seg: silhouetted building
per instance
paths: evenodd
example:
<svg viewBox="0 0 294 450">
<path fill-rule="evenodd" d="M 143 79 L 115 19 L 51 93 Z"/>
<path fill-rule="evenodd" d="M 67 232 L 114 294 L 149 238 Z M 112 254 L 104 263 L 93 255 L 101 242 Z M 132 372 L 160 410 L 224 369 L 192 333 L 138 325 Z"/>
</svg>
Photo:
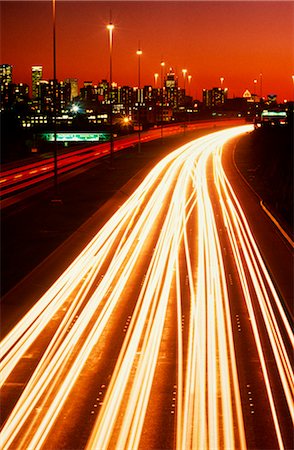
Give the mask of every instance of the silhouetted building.
<svg viewBox="0 0 294 450">
<path fill-rule="evenodd" d="M 12 84 L 11 82 L 11 97 L 12 103 L 24 103 L 28 102 L 29 98 L 29 86 L 26 84 L 22 83 L 16 84 Z"/>
<path fill-rule="evenodd" d="M 97 94 L 93 85 L 92 81 L 84 81 L 84 85 L 80 90 L 80 95 L 82 100 L 89 104 L 97 100 Z"/>
<path fill-rule="evenodd" d="M 54 113 L 54 80 L 49 80 L 49 82 L 42 80 L 39 84 L 40 93 L 39 104 L 40 111 L 43 112 Z M 58 83 L 57 81 L 56 86 L 55 98 L 56 104 L 56 110 L 58 113 L 64 111 L 67 107 L 70 102 L 70 97 L 71 91 L 70 84 L 62 82 Z"/>
<path fill-rule="evenodd" d="M 70 101 L 71 101 L 77 97 L 78 97 L 79 93 L 78 84 L 78 79 L 74 78 L 68 78 L 64 80 L 65 85 L 66 84 L 69 84 L 70 86 Z"/>
<path fill-rule="evenodd" d="M 218 107 L 224 104 L 227 97 L 227 89 L 223 89 L 219 87 L 215 87 L 212 89 L 203 89 L 203 105 L 207 108 L 213 108 Z"/>
<path fill-rule="evenodd" d="M 107 80 L 104 79 L 98 84 L 97 89 L 97 93 L 99 101 L 103 102 L 107 101 L 108 97 L 109 88 L 109 84 Z"/>
<path fill-rule="evenodd" d="M 118 88 L 118 99 L 119 103 L 123 104 L 125 109 L 125 113 L 128 117 L 132 117 L 132 111 L 134 103 L 134 92 L 132 87 L 127 86 L 123 86 Z"/>
<path fill-rule="evenodd" d="M 27 107 L 29 99 L 29 85 L 22 83 L 17 84 L 11 83 L 5 83 L 3 92 L 1 96 L 1 105 L 3 109 L 14 109 L 22 104 Z"/>
</svg>

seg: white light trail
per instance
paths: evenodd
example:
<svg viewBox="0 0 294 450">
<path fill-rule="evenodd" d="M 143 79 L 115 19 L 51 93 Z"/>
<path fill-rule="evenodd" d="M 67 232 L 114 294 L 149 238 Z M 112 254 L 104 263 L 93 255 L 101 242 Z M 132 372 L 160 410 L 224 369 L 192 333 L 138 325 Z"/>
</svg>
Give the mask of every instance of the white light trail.
<svg viewBox="0 0 294 450">
<path fill-rule="evenodd" d="M 223 146 L 228 140 L 251 130 L 253 126 L 247 125 L 216 132 L 181 147 L 162 160 L 149 174 L 139 187 L 102 228 L 79 256 L 8 335 L 1 342 L 1 383 L 5 385 L 24 356 L 42 337 L 44 330 L 49 330 L 52 317 L 59 321 L 48 346 L 39 357 L 39 362 L 2 429 L 0 436 L 1 448 L 27 448 L 36 450 L 46 447 L 46 441 L 54 431 L 58 417 L 88 360 L 117 311 L 125 306 L 125 292 L 131 283 L 141 285 L 106 394 L 87 444 L 87 449 L 138 449 L 148 414 L 150 396 L 155 384 L 155 376 L 172 287 L 175 286 L 177 317 L 177 400 L 175 420 L 175 448 L 179 450 L 198 449 L 246 448 L 246 440 L 231 312 L 231 300 L 226 280 L 227 276 L 211 189 L 216 191 L 225 231 L 230 242 L 237 274 L 242 288 L 242 297 L 238 301 L 246 305 L 266 390 L 279 448 L 284 446 L 279 413 L 274 399 L 273 382 L 267 360 L 268 351 L 262 347 L 259 328 L 262 321 L 289 409 L 289 414 L 293 413 L 293 375 L 283 329 L 293 344 L 293 337 L 286 315 L 251 232 L 244 213 L 223 170 L 221 159 Z M 184 305 L 190 311 L 186 335 L 182 331 L 182 313 Z M 143 282 L 138 279 L 143 262 L 148 261 Z M 208 176 L 208 166 L 213 163 L 214 179 Z M 197 234 L 188 232 L 190 226 Z M 187 287 L 182 281 L 186 275 Z"/>
</svg>

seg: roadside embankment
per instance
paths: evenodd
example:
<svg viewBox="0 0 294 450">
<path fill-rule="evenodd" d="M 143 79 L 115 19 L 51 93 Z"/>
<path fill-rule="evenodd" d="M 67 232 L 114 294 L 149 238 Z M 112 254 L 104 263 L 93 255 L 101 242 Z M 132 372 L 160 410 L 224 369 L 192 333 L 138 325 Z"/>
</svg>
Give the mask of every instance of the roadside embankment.
<svg viewBox="0 0 294 450">
<path fill-rule="evenodd" d="M 276 126 L 271 126 L 258 129 L 240 139 L 235 150 L 235 162 L 239 170 L 250 185 L 263 201 L 266 206 L 282 225 L 289 235 L 293 236 L 293 126 L 282 127 Z"/>
</svg>

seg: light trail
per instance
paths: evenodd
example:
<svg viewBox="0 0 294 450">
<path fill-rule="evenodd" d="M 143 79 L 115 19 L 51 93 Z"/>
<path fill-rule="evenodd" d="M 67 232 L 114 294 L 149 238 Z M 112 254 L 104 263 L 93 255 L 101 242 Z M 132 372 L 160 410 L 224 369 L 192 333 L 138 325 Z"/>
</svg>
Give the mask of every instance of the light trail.
<svg viewBox="0 0 294 450">
<path fill-rule="evenodd" d="M 0 181 L 1 189 L 0 194 L 1 198 L 5 198 L 17 192 L 34 186 L 53 177 L 54 173 L 54 163 L 53 158 L 48 158 L 45 162 L 41 160 L 10 169 L 5 170 L 5 164 L 0 176 Z M 109 143 L 104 143 L 81 149 L 59 154 L 58 157 L 58 171 L 60 175 L 92 162 L 103 156 L 108 155 L 110 151 Z M 229 124 L 232 126 L 240 123 L 240 119 L 227 119 L 229 120 L 191 122 L 188 127 L 189 130 L 194 130 L 212 126 L 226 126 Z M 130 135 L 117 138 L 114 142 L 114 152 L 136 145 L 138 140 L 137 135 Z M 146 142 L 157 139 L 161 137 L 160 129 L 152 129 L 142 133 L 142 140 Z M 181 133 L 183 128 L 180 125 L 164 126 L 165 136 L 168 136 Z"/>
<path fill-rule="evenodd" d="M 40 346 L 44 332 L 52 334 L 49 344 L 39 355 L 37 365 L 0 432 L 0 442 L 3 449 L 15 448 L 42 449 L 53 434 L 59 417 L 93 354 L 101 341 L 106 330 L 114 332 L 112 322 L 120 311 L 127 310 L 131 317 L 127 332 L 120 338 L 121 346 L 107 390 L 86 446 L 87 450 L 125 449 L 134 450 L 139 448 L 148 416 L 150 397 L 156 385 L 156 373 L 172 290 L 175 286 L 177 318 L 177 362 L 176 366 L 177 394 L 174 447 L 178 450 L 197 449 L 247 449 L 243 404 L 241 399 L 236 347 L 232 321 L 232 301 L 227 284 L 228 276 L 217 226 L 215 200 L 218 195 L 218 207 L 230 245 L 242 293 L 237 301 L 246 305 L 250 319 L 249 331 L 255 343 L 254 355 L 258 358 L 268 399 L 265 408 L 271 416 L 279 448 L 284 448 L 282 417 L 275 399 L 276 381 L 268 362 L 272 355 L 290 415 L 293 411 L 293 376 L 289 343 L 294 344 L 289 323 L 239 202 L 223 170 L 221 159 L 224 144 L 229 140 L 251 130 L 253 126 L 247 125 L 216 132 L 185 145 L 170 154 L 154 167 L 140 186 L 96 235 L 80 255 L 1 343 L 1 382 L 4 388 L 13 377 L 14 371 L 37 342 Z M 140 287 L 133 305 L 128 307 L 127 292 L 133 284 Z M 190 312 L 185 334 L 182 328 L 182 313 L 184 309 Z M 59 325 L 50 332 L 52 317 Z M 261 339 L 261 326 L 266 330 L 266 338 Z"/>
</svg>

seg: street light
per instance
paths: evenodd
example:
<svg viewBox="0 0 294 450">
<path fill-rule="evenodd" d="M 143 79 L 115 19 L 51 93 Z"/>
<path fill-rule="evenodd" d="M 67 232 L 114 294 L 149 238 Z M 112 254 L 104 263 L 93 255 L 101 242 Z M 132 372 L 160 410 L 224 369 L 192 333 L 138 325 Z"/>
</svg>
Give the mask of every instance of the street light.
<svg viewBox="0 0 294 450">
<path fill-rule="evenodd" d="M 136 53 L 138 57 L 138 152 L 142 151 L 141 150 L 141 135 L 140 130 L 141 126 L 140 119 L 140 107 L 141 95 L 141 91 L 140 87 L 141 81 L 140 76 L 141 76 L 140 72 L 141 68 L 140 66 L 142 51 L 140 48 L 140 43 L 139 41 L 138 51 L 137 49 Z"/>
<path fill-rule="evenodd" d="M 182 72 L 184 80 L 184 90 L 185 88 L 185 83 L 186 79 L 187 69 L 182 69 Z"/>
<path fill-rule="evenodd" d="M 253 80 L 254 84 L 254 102 L 256 102 L 256 91 L 257 79 L 255 79 Z"/>
<path fill-rule="evenodd" d="M 188 75 L 188 80 L 189 90 L 188 94 L 190 97 L 191 93 L 191 83 L 192 75 Z"/>
<path fill-rule="evenodd" d="M 186 90 L 185 92 L 186 84 L 186 79 L 187 69 L 182 69 L 182 71 L 184 82 L 184 132 L 185 134 L 186 120 Z"/>
<path fill-rule="evenodd" d="M 163 76 L 163 69 L 165 65 L 165 62 L 163 61 L 162 60 L 160 64 L 161 66 L 161 90 L 162 88 L 161 97 L 161 138 L 163 138 L 163 98 L 164 100 L 163 91 L 164 87 Z"/>
<path fill-rule="evenodd" d="M 109 102 L 110 100 L 110 113 L 109 117 L 110 123 L 110 167 L 113 168 L 113 123 L 112 96 L 112 60 L 113 38 L 113 32 L 114 26 L 111 21 L 111 15 L 110 17 L 110 22 L 106 27 L 109 32 L 109 44 L 110 66 L 110 83 L 109 87 L 110 97 Z"/>
<path fill-rule="evenodd" d="M 56 0 L 52 0 L 52 8 L 53 30 L 53 99 L 54 121 L 54 198 L 52 199 L 52 203 L 61 203 L 58 193 L 58 172 L 57 149 L 57 94 L 56 65 Z"/>
<path fill-rule="evenodd" d="M 260 86 L 260 99 L 262 99 L 262 95 L 263 93 L 262 88 L 262 84 L 263 78 L 262 80 L 263 74 L 261 73 L 259 74 Z"/>
</svg>

